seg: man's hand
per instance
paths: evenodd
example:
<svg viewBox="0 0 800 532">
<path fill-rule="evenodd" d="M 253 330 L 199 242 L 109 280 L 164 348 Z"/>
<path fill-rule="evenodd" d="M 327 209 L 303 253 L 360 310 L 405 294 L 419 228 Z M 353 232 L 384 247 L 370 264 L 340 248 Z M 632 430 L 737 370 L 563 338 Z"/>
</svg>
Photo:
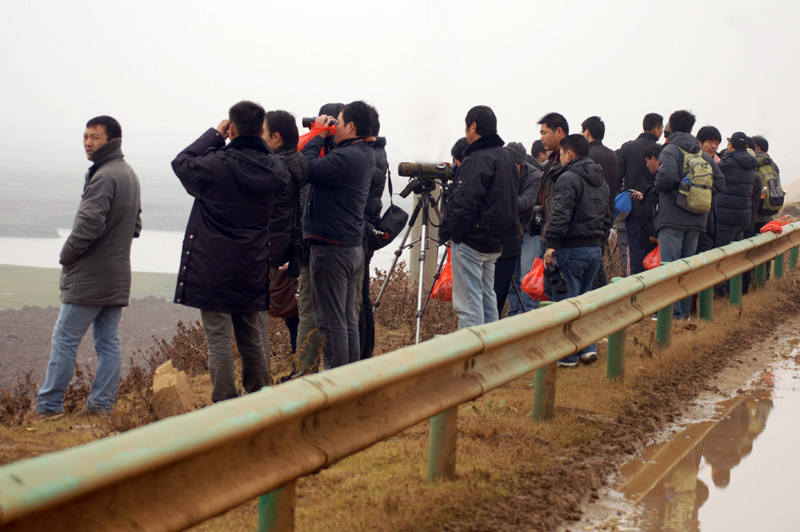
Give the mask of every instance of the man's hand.
<svg viewBox="0 0 800 532">
<path fill-rule="evenodd" d="M 640 192 L 636 190 L 631 190 L 630 193 L 631 198 L 637 201 L 642 201 L 643 199 L 643 194 Z"/>
<path fill-rule="evenodd" d="M 553 248 L 548 248 L 545 253 L 544 256 L 543 260 L 546 266 L 547 265 L 553 265 L 555 262 L 555 255 L 554 257 L 555 249 Z"/>
<path fill-rule="evenodd" d="M 649 239 L 651 243 L 659 244 L 657 243 L 659 242 L 657 237 L 654 237 L 650 236 Z"/>
<path fill-rule="evenodd" d="M 315 123 L 315 127 L 327 128 L 330 124 L 330 121 L 335 119 L 334 117 L 327 115 L 321 115 L 316 118 Z M 326 129 L 321 132 L 319 136 L 322 138 L 326 138 L 332 135 L 331 131 Z"/>
<path fill-rule="evenodd" d="M 227 140 L 229 133 L 230 119 L 225 119 L 220 122 L 217 128 L 217 130 L 224 140 Z"/>
</svg>

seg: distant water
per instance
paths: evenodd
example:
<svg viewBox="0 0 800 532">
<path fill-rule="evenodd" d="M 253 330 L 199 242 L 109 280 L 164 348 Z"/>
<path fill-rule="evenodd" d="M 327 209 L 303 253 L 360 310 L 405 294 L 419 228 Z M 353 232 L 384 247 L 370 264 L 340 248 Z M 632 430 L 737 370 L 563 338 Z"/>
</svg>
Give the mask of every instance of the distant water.
<svg viewBox="0 0 800 532">
<path fill-rule="evenodd" d="M 179 269 L 181 248 L 184 232 L 150 230 L 144 229 L 140 237 L 133 241 L 131 258 L 133 271 L 146 272 L 176 273 Z M 61 268 L 58 260 L 61 249 L 71 229 L 58 229 L 59 238 L 22 238 L 0 237 L 0 264 L 52 268 Z M 391 265 L 396 247 L 390 246 L 378 251 L 372 261 L 371 269 L 377 268 L 383 270 L 388 269 Z M 403 258 L 407 262 L 409 253 L 405 252 Z"/>
</svg>

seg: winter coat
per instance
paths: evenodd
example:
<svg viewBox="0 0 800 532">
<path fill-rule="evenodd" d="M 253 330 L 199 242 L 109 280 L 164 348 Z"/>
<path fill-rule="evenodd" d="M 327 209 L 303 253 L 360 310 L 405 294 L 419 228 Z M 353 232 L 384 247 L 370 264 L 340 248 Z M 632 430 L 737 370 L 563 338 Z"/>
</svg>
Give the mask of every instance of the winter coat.
<svg viewBox="0 0 800 532">
<path fill-rule="evenodd" d="M 617 193 L 626 190 L 634 189 L 644 194 L 648 187 L 653 184 L 652 179 L 648 180 L 647 176 L 653 174 L 644 174 L 643 171 L 647 169 L 643 154 L 649 146 L 658 142 L 658 137 L 649 132 L 643 132 L 635 139 L 624 143 L 617 152 L 617 168 L 618 184 Z M 641 216 L 643 205 L 639 202 L 633 200 L 631 211 L 627 217 L 637 218 Z"/>
<path fill-rule="evenodd" d="M 94 164 L 86 174 L 82 197 L 71 232 L 64 244 L 60 254 L 60 262 L 63 266 L 60 280 L 61 302 L 89 306 L 125 306 L 129 304 L 131 278 L 130 250 L 133 237 L 137 238 L 141 231 L 141 218 L 140 184 L 136 174 L 124 159 L 121 149 L 121 139 L 115 139 L 103 145 L 92 154 Z"/>
<path fill-rule="evenodd" d="M 388 169 L 388 160 L 385 148 L 386 144 L 386 137 L 378 137 L 375 141 L 371 143 L 375 158 L 375 162 L 369 187 L 369 191 L 365 213 L 365 220 L 368 230 L 374 229 L 379 223 L 381 219 L 382 207 L 382 203 L 381 199 L 385 188 Z"/>
<path fill-rule="evenodd" d="M 519 184 L 519 190 L 517 200 L 517 205 L 521 227 L 526 230 L 530 222 L 532 211 L 534 205 L 541 181 L 542 173 L 541 169 L 526 163 L 521 169 L 522 173 Z"/>
<path fill-rule="evenodd" d="M 545 234 L 547 248 L 559 249 L 575 247 L 600 246 L 611 221 L 607 198 L 609 193 L 602 168 L 587 157 L 578 157 L 569 162 L 556 178 L 554 188 L 553 212 Z"/>
<path fill-rule="evenodd" d="M 608 200 L 610 212 L 614 213 L 614 199 L 616 195 L 610 192 L 618 190 L 617 157 L 614 151 L 602 144 L 601 140 L 594 140 L 589 143 L 589 152 L 588 156 L 592 161 L 601 166 L 604 175 L 604 179 L 609 189 L 609 196 Z"/>
<path fill-rule="evenodd" d="M 465 150 L 463 159 L 455 178 L 455 183 L 446 207 L 442 222 L 444 233 L 455 243 L 463 243 L 482 253 L 494 253 L 502 250 L 505 239 L 514 232 L 514 227 L 517 222 L 517 200 L 518 180 L 516 167 L 507 151 L 503 147 L 505 142 L 496 134 L 488 134 L 480 137 Z"/>
<path fill-rule="evenodd" d="M 300 201 L 300 190 L 307 180 L 309 172 L 307 163 L 302 154 L 295 149 L 286 149 L 280 148 L 275 153 L 282 158 L 287 167 L 290 177 L 289 183 L 285 190 L 276 196 L 274 207 L 269 222 L 269 244 L 270 266 L 278 268 L 290 260 L 293 252 L 292 243 L 292 232 L 296 232 L 298 242 L 302 239 L 301 224 L 302 207 Z"/>
<path fill-rule="evenodd" d="M 309 182 L 311 186 L 302 221 L 304 238 L 318 245 L 335 245 L 345 247 L 362 246 L 365 232 L 364 216 L 370 184 L 375 166 L 375 157 L 373 147 L 361 139 L 349 139 L 338 145 L 336 149 L 321 158 L 318 157 L 325 140 L 318 136 L 311 139 L 302 150 L 309 167 Z"/>
<path fill-rule="evenodd" d="M 677 205 L 676 198 L 683 170 L 684 156 L 679 147 L 691 153 L 700 153 L 700 147 L 695 137 L 688 133 L 674 133 L 669 138 L 669 142 L 662 150 L 659 156 L 660 165 L 654 180 L 654 186 L 659 191 L 658 214 L 655 220 L 655 227 L 657 231 L 667 227 L 683 230 L 694 230 L 705 231 L 707 224 L 708 213 L 694 214 Z M 703 153 L 702 157 L 711 164 L 713 176 L 713 191 L 718 192 L 725 187 L 725 178 L 711 156 Z"/>
<path fill-rule="evenodd" d="M 542 241 L 542 245 L 546 245 L 545 238 L 553 211 L 554 189 L 555 181 L 560 174 L 562 170 L 559 154 L 561 150 L 555 149 L 546 163 L 541 181 L 535 205 L 539 205 L 543 206 L 543 222 L 541 228 L 537 228 L 533 216 L 529 225 L 529 231 L 531 236 L 540 235 Z"/>
<path fill-rule="evenodd" d="M 715 200 L 715 220 L 717 224 L 737 225 L 748 226 L 752 223 L 751 214 L 751 198 L 753 194 L 753 175 L 756 165 L 756 159 L 745 150 L 736 150 L 725 154 L 718 165 L 725 177 L 725 187 L 717 196 Z"/>
<path fill-rule="evenodd" d="M 204 310 L 225 313 L 252 313 L 267 310 L 269 306 L 268 288 L 269 254 L 269 222 L 276 196 L 285 190 L 290 179 L 286 165 L 280 157 L 272 153 L 260 137 L 238 136 L 226 146 L 223 137 L 214 129 L 210 129 L 172 160 L 173 170 L 188 193 L 195 198 L 185 234 L 174 302 Z"/>
</svg>

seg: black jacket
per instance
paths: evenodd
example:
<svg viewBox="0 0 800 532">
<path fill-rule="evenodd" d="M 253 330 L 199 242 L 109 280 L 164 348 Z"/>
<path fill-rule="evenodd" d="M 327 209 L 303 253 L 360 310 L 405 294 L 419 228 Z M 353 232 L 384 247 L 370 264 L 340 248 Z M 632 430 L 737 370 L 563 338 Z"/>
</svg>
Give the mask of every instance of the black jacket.
<svg viewBox="0 0 800 532">
<path fill-rule="evenodd" d="M 716 224 L 739 225 L 751 225 L 751 199 L 753 192 L 754 171 L 756 166 L 756 159 L 745 150 L 738 150 L 724 154 L 718 166 L 725 177 L 725 187 L 717 196 L 715 201 Z"/>
<path fill-rule="evenodd" d="M 300 190 L 307 181 L 309 172 L 307 163 L 302 154 L 295 149 L 286 149 L 280 148 L 275 153 L 282 158 L 288 169 L 290 177 L 288 185 L 284 191 L 277 195 L 269 224 L 270 267 L 279 267 L 290 260 L 293 250 L 291 244 L 293 230 L 297 233 L 297 237 L 301 238 L 301 227 L 302 205 L 300 201 Z"/>
<path fill-rule="evenodd" d="M 625 190 L 634 189 L 644 194 L 648 187 L 652 185 L 654 181 L 646 179 L 648 174 L 642 172 L 647 170 L 644 155 L 645 150 L 650 146 L 658 142 L 658 138 L 653 133 L 643 132 L 635 139 L 624 143 L 617 152 L 617 165 L 618 187 L 615 194 Z M 642 213 L 642 203 L 633 200 L 631 212 L 627 216 L 634 218 L 640 217 Z"/>
<path fill-rule="evenodd" d="M 334 245 L 346 247 L 362 246 L 365 232 L 364 216 L 370 184 L 375 166 L 375 159 L 373 147 L 361 139 L 349 139 L 339 144 L 335 150 L 320 158 L 318 156 L 325 140 L 318 136 L 309 141 L 303 149 L 309 168 L 309 182 L 311 186 L 303 217 L 303 230 L 304 238 L 317 245 Z"/>
<path fill-rule="evenodd" d="M 527 230 L 532 215 L 532 211 L 541 182 L 542 170 L 535 166 L 527 163 L 521 167 L 522 173 L 519 184 L 519 189 L 517 203 L 520 224 L 523 229 Z"/>
<path fill-rule="evenodd" d="M 611 223 L 611 218 L 607 201 L 608 187 L 604 179 L 602 168 L 587 157 L 580 157 L 570 161 L 556 178 L 554 188 L 553 212 L 545 233 L 546 247 L 556 249 L 590 246 L 600 246 L 607 230 Z"/>
<path fill-rule="evenodd" d="M 172 163 L 173 169 L 188 193 L 195 198 L 184 238 L 175 302 L 204 310 L 228 313 L 251 313 L 268 310 L 269 222 L 276 195 L 285 190 L 290 178 L 285 163 L 270 151 L 265 142 L 257 137 L 236 137 L 227 146 L 216 129 L 210 129 L 196 141 L 179 154 Z"/>
<path fill-rule="evenodd" d="M 658 212 L 655 222 L 656 232 L 666 227 L 684 230 L 693 230 L 706 231 L 708 213 L 697 214 L 691 213 L 676 204 L 676 198 L 683 170 L 684 156 L 679 148 L 692 153 L 697 153 L 701 150 L 695 137 L 688 133 L 674 133 L 669 138 L 669 142 L 662 150 L 659 157 L 659 168 L 654 180 L 654 186 L 659 191 Z M 711 164 L 713 175 L 713 190 L 716 194 L 725 187 L 725 179 L 711 156 L 704 153 L 701 155 Z"/>
<path fill-rule="evenodd" d="M 517 200 L 518 180 L 516 168 L 507 151 L 503 148 L 504 142 L 496 133 L 480 137 L 464 151 L 464 157 L 455 178 L 455 184 L 447 204 L 442 223 L 445 233 L 456 243 L 463 242 L 479 252 L 488 253 L 501 252 L 506 237 L 513 233 L 517 217 Z"/>
<path fill-rule="evenodd" d="M 611 192 L 618 190 L 617 157 L 614 151 L 602 144 L 601 140 L 594 140 L 589 143 L 589 152 L 588 156 L 592 161 L 601 166 L 604 175 L 604 179 L 609 189 L 609 198 L 608 200 L 610 212 L 614 213 L 614 199 L 616 194 Z"/>
<path fill-rule="evenodd" d="M 529 232 L 531 236 L 540 235 L 544 245 L 545 236 L 553 211 L 554 187 L 555 181 L 560 174 L 562 170 L 559 154 L 561 150 L 555 149 L 545 164 L 535 204 L 543 207 L 543 222 L 541 228 L 536 226 L 533 216 L 529 225 Z"/>
<path fill-rule="evenodd" d="M 378 137 L 375 141 L 371 143 L 375 158 L 375 165 L 373 169 L 366 206 L 365 215 L 365 221 L 367 233 L 377 227 L 381 219 L 382 207 L 382 203 L 381 199 L 385 188 L 388 169 L 388 160 L 385 148 L 386 144 L 386 137 Z"/>
</svg>

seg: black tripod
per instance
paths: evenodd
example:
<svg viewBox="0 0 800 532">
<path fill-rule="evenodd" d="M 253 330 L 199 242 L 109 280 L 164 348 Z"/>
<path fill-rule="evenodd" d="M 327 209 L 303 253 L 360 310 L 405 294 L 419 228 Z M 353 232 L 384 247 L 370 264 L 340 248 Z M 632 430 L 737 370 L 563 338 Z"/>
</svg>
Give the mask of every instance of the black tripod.
<svg viewBox="0 0 800 532">
<path fill-rule="evenodd" d="M 416 344 L 420 341 L 421 320 L 436 281 L 440 276 L 447 254 L 445 253 L 438 265 L 433 282 L 426 298 L 423 299 L 423 289 L 425 269 L 425 264 L 429 241 L 432 240 L 439 244 L 439 240 L 429 237 L 428 229 L 430 221 L 430 210 L 433 209 L 440 221 L 442 217 L 436 203 L 432 198 L 432 193 L 435 189 L 437 181 L 430 179 L 420 179 L 418 189 L 419 198 L 408 223 L 408 227 L 402 239 L 400 246 L 395 252 L 395 256 L 386 278 L 372 307 L 377 309 L 397 263 L 404 249 L 410 249 L 419 241 L 420 245 L 419 262 L 419 271 L 416 313 Z M 422 216 L 420 238 L 408 244 L 406 242 L 420 212 Z"/>
</svg>

